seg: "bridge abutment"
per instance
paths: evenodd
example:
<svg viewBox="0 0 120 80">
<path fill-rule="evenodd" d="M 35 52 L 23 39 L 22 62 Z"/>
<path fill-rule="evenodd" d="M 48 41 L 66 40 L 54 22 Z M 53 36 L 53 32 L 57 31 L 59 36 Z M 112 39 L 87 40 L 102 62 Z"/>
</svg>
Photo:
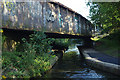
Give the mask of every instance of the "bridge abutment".
<svg viewBox="0 0 120 80">
<path fill-rule="evenodd" d="M 84 59 L 83 50 L 85 49 L 93 47 L 93 41 L 89 38 L 91 37 L 85 37 L 87 38 L 83 38 L 83 44 L 82 45 L 78 45 L 77 47 L 79 50 L 81 57 L 83 57 Z"/>
<path fill-rule="evenodd" d="M 93 42 L 90 38 L 90 37 L 83 39 L 84 43 L 83 47 L 84 45 L 84 48 L 88 48 L 93 47 Z"/>
</svg>

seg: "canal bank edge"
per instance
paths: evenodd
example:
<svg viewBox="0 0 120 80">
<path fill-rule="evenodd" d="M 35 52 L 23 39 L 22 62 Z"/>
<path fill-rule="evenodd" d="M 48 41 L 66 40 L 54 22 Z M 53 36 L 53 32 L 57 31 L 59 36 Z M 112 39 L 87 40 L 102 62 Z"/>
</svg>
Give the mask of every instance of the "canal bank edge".
<svg viewBox="0 0 120 80">
<path fill-rule="evenodd" d="M 44 76 L 48 71 L 52 69 L 52 68 L 55 64 L 63 55 L 64 51 L 59 51 L 55 57 L 49 60 L 50 62 L 49 70 L 43 73 L 45 74 L 41 75 Z"/>
<path fill-rule="evenodd" d="M 51 69 L 58 60 L 58 56 L 54 57 L 54 58 L 50 60 L 50 65 L 49 69 Z"/>
<path fill-rule="evenodd" d="M 120 77 L 120 65 L 113 64 L 111 63 L 104 62 L 91 57 L 86 53 L 88 52 L 84 50 L 82 51 L 83 53 L 83 57 L 84 55 L 85 59 L 89 66 L 100 69 L 104 71 L 112 73 L 116 75 L 119 75 Z"/>
</svg>

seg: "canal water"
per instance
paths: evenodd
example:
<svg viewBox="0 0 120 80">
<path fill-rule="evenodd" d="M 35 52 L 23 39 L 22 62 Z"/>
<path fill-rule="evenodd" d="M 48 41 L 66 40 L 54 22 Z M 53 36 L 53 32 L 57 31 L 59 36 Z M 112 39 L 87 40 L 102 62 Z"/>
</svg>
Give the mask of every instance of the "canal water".
<svg viewBox="0 0 120 80">
<path fill-rule="evenodd" d="M 87 65 L 84 60 L 84 59 L 81 58 L 79 51 L 77 47 L 73 45 L 74 46 L 70 46 L 68 50 L 66 51 L 62 59 L 59 60 L 47 74 L 42 77 L 45 78 L 49 80 L 50 78 L 50 80 L 59 79 L 63 79 L 63 78 L 65 79 L 80 80 L 78 79 L 82 80 L 80 79 L 87 80 L 93 78 L 97 79 L 102 78 L 104 78 L 104 80 L 108 80 L 110 78 L 117 78 L 119 77 L 112 74 L 105 72 L 104 72 L 100 70 L 95 69 L 89 66 L 87 66 Z M 67 53 L 69 53 L 72 52 L 76 55 L 69 55 L 69 57 L 67 57 Z"/>
</svg>

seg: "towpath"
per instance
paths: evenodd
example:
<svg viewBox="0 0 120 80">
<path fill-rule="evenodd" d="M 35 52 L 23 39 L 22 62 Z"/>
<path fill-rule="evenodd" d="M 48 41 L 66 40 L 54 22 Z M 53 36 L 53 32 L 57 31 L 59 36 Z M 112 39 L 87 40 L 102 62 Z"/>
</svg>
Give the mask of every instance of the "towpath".
<svg viewBox="0 0 120 80">
<path fill-rule="evenodd" d="M 85 50 L 88 55 L 93 58 L 97 59 L 101 61 L 115 64 L 120 65 L 120 58 L 116 58 L 108 55 L 101 52 L 99 52 L 93 49 L 87 49 Z M 114 54 L 114 53 L 113 52 L 113 54 Z"/>
</svg>

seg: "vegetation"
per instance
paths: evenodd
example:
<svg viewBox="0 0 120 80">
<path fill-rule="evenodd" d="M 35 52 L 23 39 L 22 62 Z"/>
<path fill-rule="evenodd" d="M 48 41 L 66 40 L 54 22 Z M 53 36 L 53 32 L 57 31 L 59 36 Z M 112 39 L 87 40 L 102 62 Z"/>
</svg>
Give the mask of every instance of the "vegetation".
<svg viewBox="0 0 120 80">
<path fill-rule="evenodd" d="M 54 53 L 50 50 L 53 48 L 49 45 L 52 43 L 53 39 L 46 38 L 46 35 L 42 32 L 35 32 L 34 34 L 30 35 L 30 40 L 25 40 L 27 39 L 23 38 L 23 43 L 24 41 L 23 45 L 24 49 L 21 53 L 20 50 L 18 53 L 17 51 L 11 52 L 4 52 L 3 50 L 2 56 L 3 54 L 2 61 L 3 75 L 7 77 L 14 78 L 26 78 L 38 76 L 42 76 L 42 74 L 48 70 L 49 70 L 50 66 L 51 66 L 50 63 L 50 59 L 52 59 L 56 56 L 55 55 L 51 55 L 51 53 Z"/>
<path fill-rule="evenodd" d="M 120 29 L 119 27 L 120 23 L 120 13 L 119 15 L 120 11 L 120 7 L 119 9 L 120 2 L 91 2 L 93 3 L 88 3 L 88 4 L 90 7 L 90 17 L 92 22 L 97 26 L 101 28 L 102 28 L 102 32 L 111 33 L 112 33 L 116 30 Z"/>
<path fill-rule="evenodd" d="M 76 59 L 76 56 L 78 56 L 75 51 L 69 51 L 71 52 L 64 53 L 63 61 L 64 60 L 71 60 L 71 61 Z"/>
<path fill-rule="evenodd" d="M 95 47 L 96 49 L 101 51 L 111 56 L 118 57 L 120 58 L 120 44 L 119 46 L 120 42 L 120 33 L 116 32 L 117 33 L 110 34 L 110 35 L 103 38 L 101 38 L 97 41 L 96 42 L 96 46 Z"/>
<path fill-rule="evenodd" d="M 102 32 L 101 30 L 101 35 L 99 36 L 100 35 L 93 37 L 95 38 L 91 38 L 96 41 L 97 41 L 97 46 L 95 46 L 95 48 L 101 51 L 102 51 L 107 54 L 112 56 L 119 57 L 120 57 L 120 45 L 119 47 L 120 41 L 119 43 L 120 39 L 120 26 L 119 28 L 120 24 L 120 6 L 119 8 L 120 2 L 94 2 L 90 3 L 90 1 L 87 5 L 91 6 L 90 7 L 90 18 L 94 25 L 95 25 L 100 28 L 101 28 Z M 103 34 L 106 34 L 104 33 L 108 34 L 105 38 L 105 35 Z"/>
<path fill-rule="evenodd" d="M 54 41 L 52 45 L 53 47 L 53 49 L 66 50 L 67 50 L 69 46 L 71 43 L 70 39 L 54 39 Z"/>
</svg>

